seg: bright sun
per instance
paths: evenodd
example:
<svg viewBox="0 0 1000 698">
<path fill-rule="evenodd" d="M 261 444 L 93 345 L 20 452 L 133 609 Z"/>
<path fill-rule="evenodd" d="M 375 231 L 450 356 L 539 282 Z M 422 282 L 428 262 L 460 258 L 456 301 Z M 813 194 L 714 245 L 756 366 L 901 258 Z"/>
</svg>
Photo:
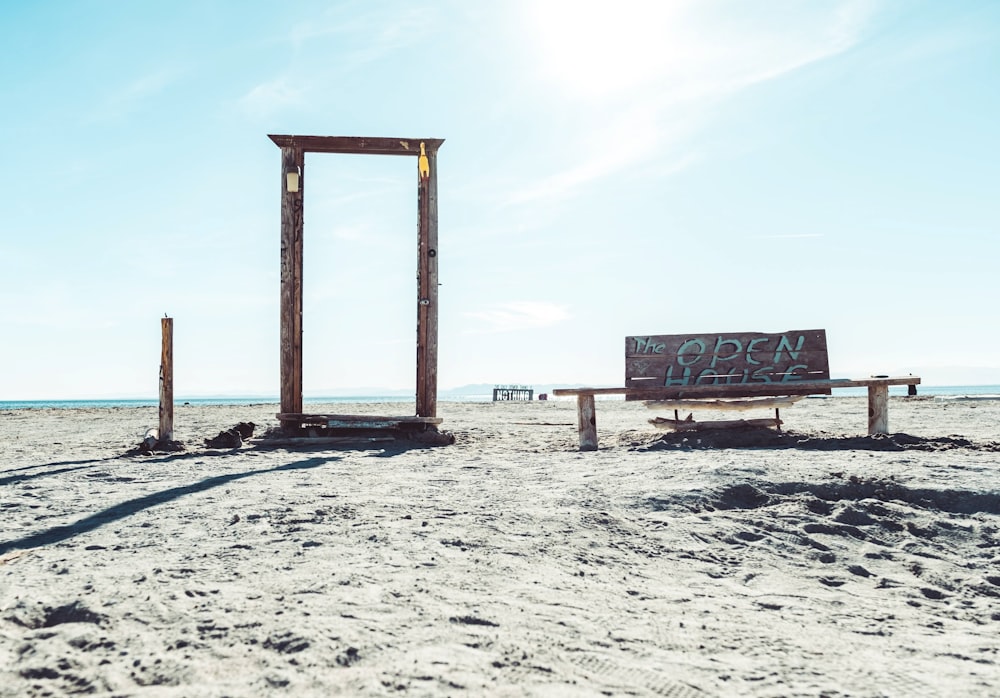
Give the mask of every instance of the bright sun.
<svg viewBox="0 0 1000 698">
<path fill-rule="evenodd" d="M 577 96 L 598 99 L 634 89 L 676 69 L 670 62 L 672 57 L 685 54 L 682 38 L 673 30 L 687 3 L 650 0 L 618 0 L 614 3 L 585 0 L 535 0 L 522 5 L 541 76 Z"/>
<path fill-rule="evenodd" d="M 877 0 L 835 0 L 827 4 L 784 0 L 762 3 L 688 0 L 522 0 L 521 9 L 528 52 L 538 75 L 576 98 L 602 100 L 625 96 L 640 97 L 642 90 L 658 91 L 674 102 L 700 96 L 715 94 L 768 78 L 841 51 L 855 43 Z"/>
</svg>

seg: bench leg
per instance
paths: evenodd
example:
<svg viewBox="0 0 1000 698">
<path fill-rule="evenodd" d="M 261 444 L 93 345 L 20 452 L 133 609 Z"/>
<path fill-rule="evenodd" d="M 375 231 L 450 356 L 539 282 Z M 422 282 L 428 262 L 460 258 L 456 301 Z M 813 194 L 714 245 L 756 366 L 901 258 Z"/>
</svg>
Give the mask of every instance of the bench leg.
<svg viewBox="0 0 1000 698">
<path fill-rule="evenodd" d="M 868 386 L 868 431 L 869 435 L 889 433 L 888 422 L 888 385 L 884 384 L 873 384 Z"/>
<path fill-rule="evenodd" d="M 598 449 L 598 440 L 596 426 L 595 397 L 591 394 L 580 394 L 578 397 L 578 420 L 579 446 L 581 451 L 592 451 Z"/>
</svg>

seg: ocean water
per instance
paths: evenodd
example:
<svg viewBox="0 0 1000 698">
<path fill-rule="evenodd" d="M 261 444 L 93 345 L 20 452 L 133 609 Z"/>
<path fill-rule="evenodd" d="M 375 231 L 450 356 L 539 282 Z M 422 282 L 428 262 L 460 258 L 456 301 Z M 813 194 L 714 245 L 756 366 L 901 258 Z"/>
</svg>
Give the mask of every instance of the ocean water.
<svg viewBox="0 0 1000 698">
<path fill-rule="evenodd" d="M 159 406 L 158 398 L 146 399 L 91 399 L 61 400 L 9 401 L 0 400 L 0 410 L 55 408 L 60 409 L 97 408 L 142 408 Z M 193 398 L 174 398 L 174 409 L 193 406 L 230 405 L 228 406 L 271 404 L 278 408 L 280 401 L 278 397 L 233 397 Z M 353 403 L 386 403 L 415 402 L 415 396 L 367 396 L 308 397 L 303 398 L 304 407 L 310 404 Z M 493 395 L 463 395 L 461 396 L 438 396 L 438 402 L 490 402 Z"/>
<path fill-rule="evenodd" d="M 158 398 L 140 399 L 47 400 L 23 401 L 0 401 L 0 410 L 55 408 L 65 409 L 84 408 L 138 408 L 159 407 Z M 917 395 L 950 397 L 963 396 L 996 396 L 1000 400 L 1000 385 L 950 386 L 931 386 L 919 385 Z M 274 404 L 277 410 L 280 400 L 276 397 L 232 397 L 191 398 L 174 398 L 175 409 L 181 409 L 185 406 L 242 405 Z M 303 405 L 338 403 L 394 403 L 415 401 L 415 397 L 395 395 L 391 396 L 360 395 L 356 396 L 316 397 L 303 397 Z M 492 394 L 471 394 L 465 395 L 445 394 L 438 396 L 438 402 L 491 402 Z M 867 395 L 867 388 L 845 388 L 835 390 L 831 398 Z M 891 386 L 890 396 L 907 396 L 907 386 Z M 609 399 L 624 399 L 617 396 L 603 396 Z"/>
<path fill-rule="evenodd" d="M 940 396 L 945 397 L 972 396 L 995 396 L 1000 400 L 1000 385 L 948 386 L 933 386 L 921 384 L 917 386 L 917 395 L 922 396 Z M 867 396 L 867 387 L 834 389 L 832 397 Z M 889 396 L 907 396 L 908 386 L 889 386 Z"/>
</svg>

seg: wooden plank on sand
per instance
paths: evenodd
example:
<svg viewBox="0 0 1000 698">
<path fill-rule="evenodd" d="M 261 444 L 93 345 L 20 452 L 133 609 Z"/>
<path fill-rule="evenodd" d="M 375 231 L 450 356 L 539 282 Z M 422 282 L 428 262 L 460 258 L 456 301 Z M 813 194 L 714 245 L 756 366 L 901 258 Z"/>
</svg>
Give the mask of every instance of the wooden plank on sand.
<svg viewBox="0 0 1000 698">
<path fill-rule="evenodd" d="M 685 420 L 665 419 L 660 417 L 649 420 L 650 424 L 660 429 L 678 431 L 699 431 L 713 429 L 728 429 L 758 427 L 780 427 L 782 421 L 777 418 L 768 418 L 744 420 L 725 420 L 696 422 L 689 418 Z"/>
</svg>

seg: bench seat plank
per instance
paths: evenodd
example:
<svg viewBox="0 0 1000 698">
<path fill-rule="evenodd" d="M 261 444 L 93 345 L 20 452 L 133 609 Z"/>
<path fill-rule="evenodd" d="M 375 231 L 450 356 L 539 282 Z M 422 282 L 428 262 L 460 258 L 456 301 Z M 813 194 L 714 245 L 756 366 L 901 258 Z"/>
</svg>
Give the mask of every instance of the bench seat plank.
<svg viewBox="0 0 1000 698">
<path fill-rule="evenodd" d="M 834 379 L 814 381 L 789 381 L 781 383 L 750 383 L 715 385 L 697 385 L 644 388 L 609 387 L 601 388 L 585 387 L 553 390 L 553 395 L 562 396 L 586 394 L 599 395 L 627 394 L 635 399 L 658 400 L 675 399 L 740 397 L 824 394 L 830 394 L 831 389 L 858 387 L 914 385 L 920 384 L 920 378 L 915 376 L 854 379 Z"/>
<path fill-rule="evenodd" d="M 830 394 L 832 389 L 860 387 L 868 387 L 868 431 L 869 435 L 888 433 L 888 387 L 902 385 L 915 386 L 921 384 L 921 379 L 916 376 L 876 377 L 860 379 L 833 379 L 818 381 L 791 381 L 784 383 L 770 383 L 727 385 L 706 385 L 663 388 L 654 390 L 619 387 L 594 388 L 590 387 L 553 389 L 553 394 L 557 396 L 576 396 L 578 404 L 578 424 L 581 450 L 597 450 L 596 420 L 594 397 L 598 395 L 618 395 L 662 403 L 666 400 L 696 400 L 700 397 L 714 398 L 718 401 L 733 397 L 778 396 L 820 394 Z M 709 407 L 712 400 L 704 401 L 698 407 Z M 783 387 L 794 385 L 794 393 Z M 780 422 L 776 416 L 771 422 L 777 422 L 776 426 L 780 426 Z M 699 425 L 711 425 L 713 422 L 700 422 Z M 767 392 L 778 387 L 780 392 Z M 664 408 L 670 409 L 672 405 L 664 404 Z"/>
<path fill-rule="evenodd" d="M 793 404 L 806 396 L 796 395 L 794 396 L 786 396 L 740 399 L 667 400 L 657 401 L 646 401 L 645 406 L 651 409 L 678 410 L 712 409 L 727 411 L 735 410 L 740 411 L 761 408 L 778 408 Z"/>
</svg>

